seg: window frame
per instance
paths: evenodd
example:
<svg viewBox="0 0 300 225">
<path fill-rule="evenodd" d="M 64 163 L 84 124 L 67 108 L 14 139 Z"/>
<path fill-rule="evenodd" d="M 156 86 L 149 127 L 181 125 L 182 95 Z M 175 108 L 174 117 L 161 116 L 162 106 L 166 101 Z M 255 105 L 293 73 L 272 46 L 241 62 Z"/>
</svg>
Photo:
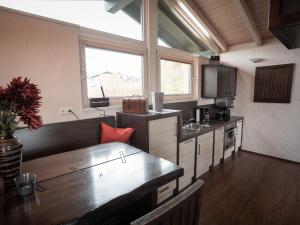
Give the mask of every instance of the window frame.
<svg viewBox="0 0 300 225">
<path fill-rule="evenodd" d="M 85 56 L 85 46 L 132 54 L 141 55 L 143 58 L 142 70 L 143 88 L 143 96 L 148 97 L 150 102 L 151 100 L 150 96 L 151 91 L 161 91 L 160 63 L 160 59 L 175 61 L 191 64 L 192 65 L 191 78 L 191 93 L 185 94 L 165 95 L 164 102 L 175 102 L 197 100 L 200 95 L 198 90 L 199 84 L 199 65 L 200 56 L 181 50 L 157 45 L 157 26 L 154 27 L 150 24 L 156 24 L 157 20 L 153 14 L 157 14 L 157 2 L 148 0 L 142 0 L 142 7 L 141 20 L 143 35 L 142 33 L 143 40 L 138 40 L 88 28 L 80 27 L 79 32 L 80 69 L 82 95 L 82 108 L 84 109 L 91 108 L 89 104 L 89 100 L 87 96 L 87 85 L 85 71 L 86 71 Z M 122 103 L 122 97 L 110 97 L 110 106 L 120 106 Z M 155 54 L 155 59 L 153 58 Z"/>
<path fill-rule="evenodd" d="M 142 40 L 138 40 L 106 32 L 84 27 L 74 24 L 30 13 L 25 12 L 10 8 L 3 7 L 3 10 L 13 13 L 31 17 L 40 20 L 65 26 L 74 29 L 77 33 L 76 38 L 78 38 L 78 47 L 76 46 L 78 53 L 79 69 L 81 88 L 82 107 L 83 111 L 91 109 L 87 95 L 87 88 L 85 79 L 85 55 L 84 46 L 87 42 L 93 47 L 139 55 L 143 56 L 142 72 L 143 80 L 143 95 L 149 98 L 149 102 L 151 101 L 150 94 L 151 91 L 160 91 L 160 58 L 182 62 L 187 62 L 192 64 L 192 94 L 178 95 L 169 95 L 165 96 L 166 102 L 169 102 L 197 100 L 200 96 L 200 80 L 201 70 L 200 65 L 208 62 L 207 59 L 201 56 L 192 54 L 183 50 L 165 47 L 158 45 L 158 33 L 157 18 L 158 0 L 142 0 L 141 11 Z M 111 99 L 111 105 L 120 107 L 122 98 Z"/>
<path fill-rule="evenodd" d="M 146 53 L 147 53 L 144 41 L 141 41 L 107 33 L 86 28 L 82 28 L 80 34 L 79 42 L 80 48 L 80 66 L 82 97 L 82 108 L 90 108 L 90 102 L 88 96 L 86 70 L 86 64 L 85 47 L 89 47 L 93 48 L 106 50 L 124 53 L 138 55 L 142 57 L 142 66 L 141 70 L 142 78 L 142 94 L 147 97 L 148 87 L 148 78 L 146 70 L 147 66 L 147 58 Z M 110 97 L 110 106 L 121 105 L 123 97 Z"/>
<path fill-rule="evenodd" d="M 187 94 L 171 94 L 165 95 L 165 101 L 168 102 L 172 102 L 188 100 L 193 100 L 198 96 L 195 92 L 196 88 L 195 87 L 196 75 L 195 75 L 197 63 L 195 61 L 195 57 L 193 54 L 177 49 L 169 48 L 161 46 L 158 46 L 158 55 L 157 60 L 158 60 L 157 64 L 158 68 L 158 79 L 157 77 L 158 83 L 158 90 L 162 91 L 161 88 L 161 65 L 160 60 L 167 60 L 181 63 L 190 64 L 191 66 L 191 76 L 190 80 L 191 84 L 191 92 Z"/>
</svg>

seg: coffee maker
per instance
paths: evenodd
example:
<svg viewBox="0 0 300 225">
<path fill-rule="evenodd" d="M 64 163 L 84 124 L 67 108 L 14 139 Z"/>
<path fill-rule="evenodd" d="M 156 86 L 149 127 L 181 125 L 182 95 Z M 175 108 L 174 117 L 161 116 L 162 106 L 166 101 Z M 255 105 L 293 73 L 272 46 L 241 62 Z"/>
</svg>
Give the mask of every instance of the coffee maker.
<svg viewBox="0 0 300 225">
<path fill-rule="evenodd" d="M 230 120 L 230 111 L 229 107 L 223 106 L 219 106 L 217 107 L 216 108 L 216 120 L 219 121 L 225 122 Z"/>
<path fill-rule="evenodd" d="M 209 108 L 207 107 L 200 107 L 196 109 L 196 122 L 198 123 L 205 124 L 209 124 L 210 120 Z"/>
<path fill-rule="evenodd" d="M 216 120 L 219 121 L 225 122 L 230 120 L 230 108 L 233 108 L 233 102 L 234 98 L 232 97 L 230 98 L 217 98 L 216 101 Z"/>
</svg>

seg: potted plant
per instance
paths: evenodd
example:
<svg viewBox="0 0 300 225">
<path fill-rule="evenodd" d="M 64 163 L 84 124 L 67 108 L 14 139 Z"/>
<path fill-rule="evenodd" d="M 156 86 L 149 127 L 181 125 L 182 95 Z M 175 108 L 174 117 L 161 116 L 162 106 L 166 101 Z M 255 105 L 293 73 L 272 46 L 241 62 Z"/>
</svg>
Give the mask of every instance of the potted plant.
<svg viewBox="0 0 300 225">
<path fill-rule="evenodd" d="M 4 181 L 6 187 L 9 187 L 13 185 L 13 179 L 20 174 L 20 171 L 22 159 L 22 145 L 18 139 L 14 135 L 14 133 L 19 126 L 26 127 L 30 129 L 37 129 L 42 126 L 42 122 L 41 118 L 38 114 L 41 103 L 40 91 L 35 84 L 32 84 L 28 78 L 16 77 L 5 87 L 0 87 L 0 175 Z"/>
</svg>

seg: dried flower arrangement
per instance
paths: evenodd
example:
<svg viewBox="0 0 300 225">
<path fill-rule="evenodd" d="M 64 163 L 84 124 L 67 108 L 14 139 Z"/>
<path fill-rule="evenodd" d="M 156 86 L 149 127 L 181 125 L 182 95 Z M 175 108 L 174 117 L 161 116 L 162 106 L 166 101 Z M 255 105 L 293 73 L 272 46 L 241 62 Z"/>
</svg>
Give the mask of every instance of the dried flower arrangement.
<svg viewBox="0 0 300 225">
<path fill-rule="evenodd" d="M 14 133 L 17 128 L 20 121 L 30 129 L 37 129 L 42 126 L 42 118 L 38 115 L 41 104 L 40 99 L 41 101 L 40 91 L 34 83 L 33 85 L 28 78 L 17 77 L 12 80 L 6 87 L 0 87 L 0 139 L 5 140 L 13 138 Z"/>
</svg>

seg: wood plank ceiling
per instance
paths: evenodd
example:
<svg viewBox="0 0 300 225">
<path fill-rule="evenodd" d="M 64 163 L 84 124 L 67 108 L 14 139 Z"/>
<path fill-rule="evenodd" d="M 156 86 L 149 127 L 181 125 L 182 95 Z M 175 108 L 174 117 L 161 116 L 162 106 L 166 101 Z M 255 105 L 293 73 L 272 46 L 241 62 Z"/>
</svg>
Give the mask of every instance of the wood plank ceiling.
<svg viewBox="0 0 300 225">
<path fill-rule="evenodd" d="M 199 8 L 223 39 L 226 43 L 229 46 L 251 42 L 253 41 L 245 24 L 239 12 L 236 7 L 237 7 L 233 0 L 192 0 Z M 264 39 L 273 37 L 271 33 L 267 29 L 269 0 L 247 0 L 246 3 L 257 28 L 262 38 Z"/>
</svg>

